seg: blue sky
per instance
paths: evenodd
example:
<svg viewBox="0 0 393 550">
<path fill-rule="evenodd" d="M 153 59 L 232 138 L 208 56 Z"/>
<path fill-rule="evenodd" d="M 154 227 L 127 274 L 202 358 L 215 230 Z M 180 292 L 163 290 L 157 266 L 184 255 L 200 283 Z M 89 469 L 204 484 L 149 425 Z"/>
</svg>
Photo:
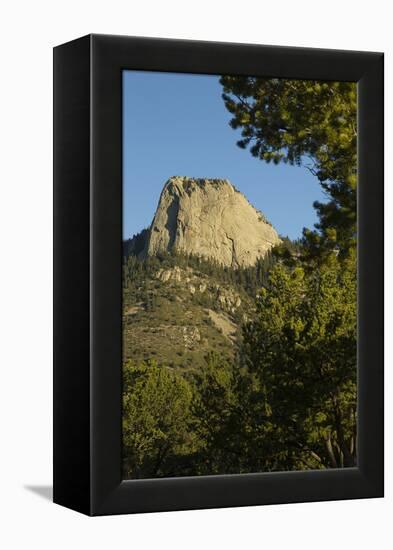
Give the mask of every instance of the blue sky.
<svg viewBox="0 0 393 550">
<path fill-rule="evenodd" d="M 241 149 L 235 144 L 241 133 L 229 127 L 230 114 L 225 108 L 221 95 L 221 88 L 217 76 L 135 71 L 123 71 L 123 234 L 125 239 L 149 226 L 154 215 L 162 188 L 167 179 L 174 175 L 229 179 L 249 200 L 255 207 L 263 212 L 280 234 L 294 239 L 302 235 L 302 227 L 312 227 L 317 220 L 312 204 L 316 200 L 325 200 L 319 184 L 306 168 L 268 164 L 252 157 L 249 151 Z"/>
</svg>

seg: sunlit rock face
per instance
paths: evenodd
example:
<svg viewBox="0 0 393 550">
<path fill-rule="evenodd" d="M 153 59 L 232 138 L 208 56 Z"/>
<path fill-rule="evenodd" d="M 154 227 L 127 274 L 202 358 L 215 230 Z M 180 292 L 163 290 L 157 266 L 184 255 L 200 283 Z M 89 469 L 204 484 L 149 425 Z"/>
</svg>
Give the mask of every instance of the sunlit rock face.
<svg viewBox="0 0 393 550">
<path fill-rule="evenodd" d="M 268 250 L 280 241 L 277 232 L 261 213 L 252 206 L 243 194 L 238 191 L 227 179 L 198 179 L 180 176 L 174 176 L 167 181 L 162 191 L 157 209 L 146 240 L 143 256 L 153 256 L 159 253 L 176 251 L 200 256 L 218 261 L 222 265 L 235 268 L 254 265 L 258 258 L 263 258 Z"/>
</svg>

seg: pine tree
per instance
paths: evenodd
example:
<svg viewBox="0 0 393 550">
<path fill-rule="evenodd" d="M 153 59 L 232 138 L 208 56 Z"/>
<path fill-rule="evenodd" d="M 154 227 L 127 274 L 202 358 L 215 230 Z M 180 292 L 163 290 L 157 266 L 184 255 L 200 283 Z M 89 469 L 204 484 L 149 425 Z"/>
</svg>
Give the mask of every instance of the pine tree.
<svg viewBox="0 0 393 550">
<path fill-rule="evenodd" d="M 281 162 L 306 166 L 318 180 L 329 199 L 327 203 L 314 203 L 320 220 L 315 231 L 306 230 L 304 236 L 311 252 L 315 254 L 322 250 L 338 248 L 344 254 L 356 245 L 356 197 L 357 175 L 357 103 L 356 84 L 349 82 L 323 82 L 306 80 L 270 79 L 263 78 L 223 76 L 221 80 L 225 105 L 232 116 L 230 124 L 233 129 L 241 129 L 241 138 L 237 143 L 242 148 L 249 148 L 252 155 L 264 161 L 277 164 Z"/>
</svg>

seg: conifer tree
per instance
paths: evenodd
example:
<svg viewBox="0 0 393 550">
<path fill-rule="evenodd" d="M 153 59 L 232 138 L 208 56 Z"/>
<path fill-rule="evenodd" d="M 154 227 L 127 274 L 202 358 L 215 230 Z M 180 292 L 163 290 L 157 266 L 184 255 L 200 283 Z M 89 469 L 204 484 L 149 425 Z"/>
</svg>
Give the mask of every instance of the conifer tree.
<svg viewBox="0 0 393 550">
<path fill-rule="evenodd" d="M 357 132 L 356 116 L 357 110 L 356 84 L 349 82 L 323 82 L 307 80 L 291 80 L 287 79 L 223 76 L 221 81 L 225 106 L 232 115 L 230 124 L 233 129 L 241 129 L 241 138 L 237 143 L 242 148 L 249 148 L 252 155 L 264 161 L 277 164 L 281 162 L 306 166 L 317 179 L 329 200 L 325 203 L 314 203 L 320 220 L 315 231 L 306 228 L 304 233 L 305 241 L 311 252 L 337 248 L 344 254 L 356 245 Z"/>
</svg>

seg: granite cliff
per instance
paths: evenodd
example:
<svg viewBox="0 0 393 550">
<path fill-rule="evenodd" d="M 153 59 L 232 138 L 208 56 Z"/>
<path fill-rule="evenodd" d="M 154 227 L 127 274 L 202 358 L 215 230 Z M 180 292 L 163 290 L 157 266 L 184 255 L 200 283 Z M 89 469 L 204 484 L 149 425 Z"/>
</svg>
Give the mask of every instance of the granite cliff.
<svg viewBox="0 0 393 550">
<path fill-rule="evenodd" d="M 146 257 L 156 256 L 158 253 L 176 251 L 212 259 L 225 266 L 236 268 L 254 265 L 258 258 L 263 258 L 266 254 L 279 240 L 277 232 L 261 213 L 252 206 L 243 194 L 238 191 L 227 179 L 199 179 L 188 177 L 174 176 L 167 181 L 162 191 L 156 212 L 150 228 L 143 236 L 144 241 L 141 256 Z"/>
</svg>

